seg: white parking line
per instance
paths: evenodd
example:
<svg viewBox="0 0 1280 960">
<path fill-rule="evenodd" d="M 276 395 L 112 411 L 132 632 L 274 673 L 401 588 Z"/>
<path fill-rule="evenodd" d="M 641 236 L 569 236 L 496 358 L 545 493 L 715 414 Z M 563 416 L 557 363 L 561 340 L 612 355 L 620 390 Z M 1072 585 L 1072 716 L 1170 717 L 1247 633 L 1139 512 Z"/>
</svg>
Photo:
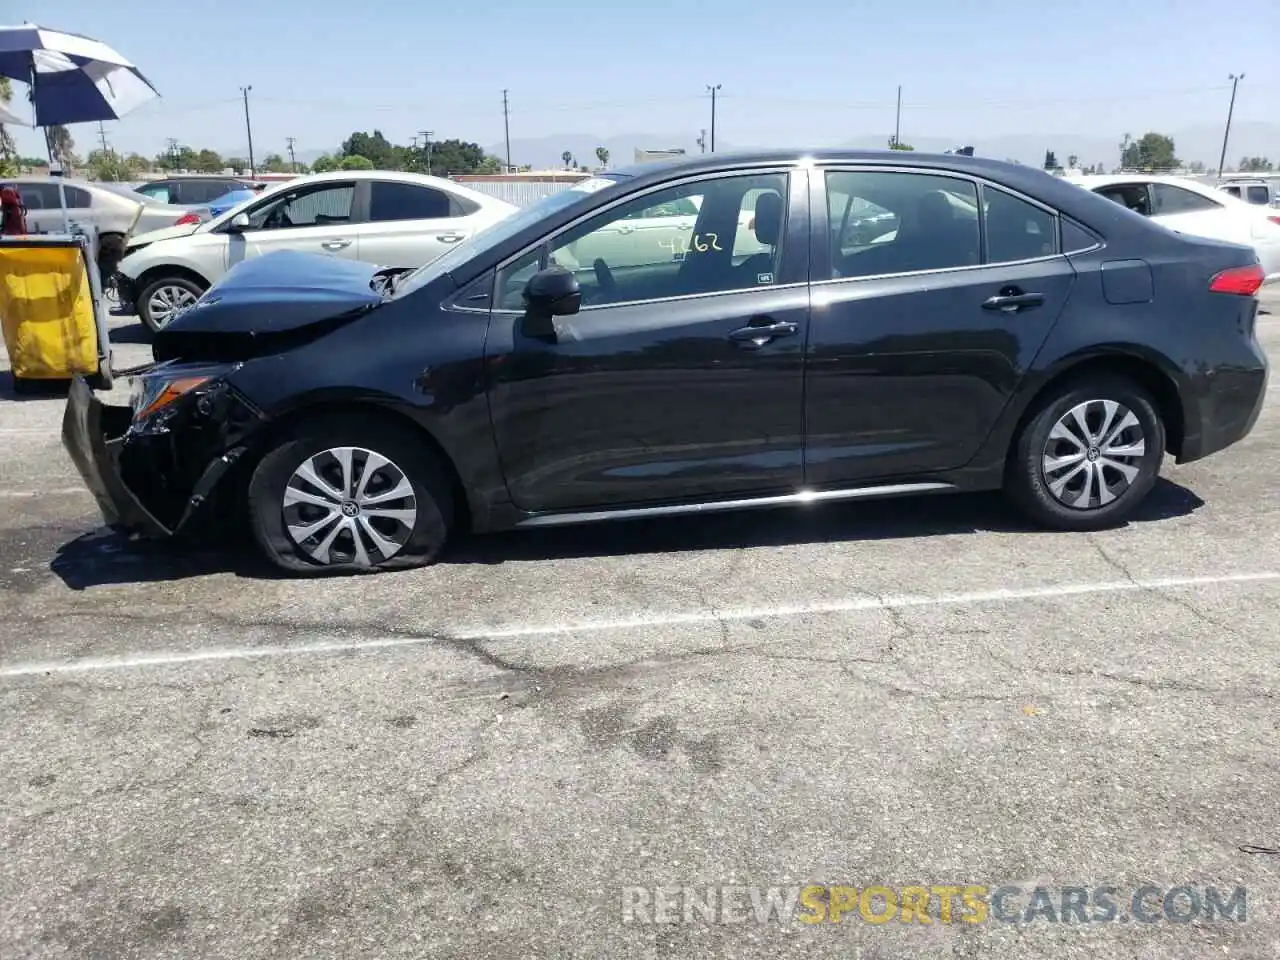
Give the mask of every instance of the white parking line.
<svg viewBox="0 0 1280 960">
<path fill-rule="evenodd" d="M 908 608 L 1060 599 L 1075 596 L 1177 589 L 1280 581 L 1280 571 L 1213 576 L 1114 581 L 934 595 L 913 595 L 858 598 L 842 601 L 771 607 L 727 609 L 719 612 L 701 611 L 611 620 L 443 631 L 449 639 L 479 642 L 553 635 L 743 621 Z M 239 647 L 178 652 L 141 652 L 118 656 L 0 666 L 0 678 L 73 673 L 261 658 L 357 652 L 441 643 L 441 636 L 399 637 L 352 641 L 332 641 L 265 647 Z"/>
<path fill-rule="evenodd" d="M 0 490 L 0 499 L 26 499 L 44 496 L 54 496 L 78 494 L 89 494 L 88 488 L 82 486 L 77 487 L 52 488 L 40 490 Z"/>
</svg>

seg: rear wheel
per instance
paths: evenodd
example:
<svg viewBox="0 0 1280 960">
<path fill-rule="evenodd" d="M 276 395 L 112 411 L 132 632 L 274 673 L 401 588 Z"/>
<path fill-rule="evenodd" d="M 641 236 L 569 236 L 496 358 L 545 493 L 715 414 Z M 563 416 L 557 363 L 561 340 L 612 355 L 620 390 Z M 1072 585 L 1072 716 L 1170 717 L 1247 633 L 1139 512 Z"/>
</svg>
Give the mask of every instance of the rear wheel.
<svg viewBox="0 0 1280 960">
<path fill-rule="evenodd" d="M 1165 430 L 1156 406 L 1147 392 L 1131 381 L 1112 376 L 1092 376 L 1070 383 L 1044 401 L 1018 434 L 1007 470 L 1006 491 L 1018 509 L 1040 525 L 1059 530 L 1097 530 L 1122 523 L 1153 488 L 1162 462 L 1165 445 Z"/>
<path fill-rule="evenodd" d="M 153 332 L 157 332 L 165 327 L 181 312 L 194 304 L 206 287 L 187 277 L 179 276 L 170 276 L 151 281 L 140 292 L 136 305 L 140 317 L 145 325 Z"/>
<path fill-rule="evenodd" d="M 449 484 L 431 451 L 409 431 L 375 420 L 354 417 L 304 423 L 285 436 L 263 457 L 248 482 L 248 510 L 255 539 L 269 560 L 287 571 L 307 574 L 368 572 L 422 566 L 431 562 L 446 542 L 454 515 Z"/>
</svg>

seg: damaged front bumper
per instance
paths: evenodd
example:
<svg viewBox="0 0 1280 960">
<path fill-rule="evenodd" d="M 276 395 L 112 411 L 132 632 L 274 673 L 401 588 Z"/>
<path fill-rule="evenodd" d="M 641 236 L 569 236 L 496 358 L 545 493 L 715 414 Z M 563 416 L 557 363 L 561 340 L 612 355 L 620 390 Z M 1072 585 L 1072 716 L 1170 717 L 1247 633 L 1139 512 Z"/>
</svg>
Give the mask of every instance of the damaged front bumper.
<svg viewBox="0 0 1280 960">
<path fill-rule="evenodd" d="M 96 501 L 106 526 L 149 539 L 168 539 L 185 531 L 199 516 L 208 519 L 208 504 L 220 490 L 221 483 L 246 451 L 247 427 L 260 421 L 260 415 L 225 387 L 192 398 L 179 409 L 162 430 L 149 434 L 136 430 L 131 407 L 103 403 L 83 377 L 76 377 L 71 385 L 62 425 L 62 443 Z"/>
</svg>

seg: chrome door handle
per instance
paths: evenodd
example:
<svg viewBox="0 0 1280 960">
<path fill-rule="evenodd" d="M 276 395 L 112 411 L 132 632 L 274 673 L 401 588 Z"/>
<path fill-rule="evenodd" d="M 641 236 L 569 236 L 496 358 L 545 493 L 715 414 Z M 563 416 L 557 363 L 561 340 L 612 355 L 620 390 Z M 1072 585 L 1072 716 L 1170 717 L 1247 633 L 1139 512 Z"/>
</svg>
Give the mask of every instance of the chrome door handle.
<svg viewBox="0 0 1280 960">
<path fill-rule="evenodd" d="M 339 250 L 350 246 L 351 242 L 350 240 L 342 239 L 325 241 L 320 244 L 325 250 Z"/>
<path fill-rule="evenodd" d="M 436 236 L 441 243 L 455 243 L 465 239 L 465 236 L 460 234 L 444 234 Z"/>
<path fill-rule="evenodd" d="M 728 338 L 748 349 L 756 349 L 764 346 L 776 338 L 796 335 L 800 330 L 796 323 L 785 321 L 778 322 L 765 317 L 753 318 L 748 326 L 731 331 Z"/>
</svg>

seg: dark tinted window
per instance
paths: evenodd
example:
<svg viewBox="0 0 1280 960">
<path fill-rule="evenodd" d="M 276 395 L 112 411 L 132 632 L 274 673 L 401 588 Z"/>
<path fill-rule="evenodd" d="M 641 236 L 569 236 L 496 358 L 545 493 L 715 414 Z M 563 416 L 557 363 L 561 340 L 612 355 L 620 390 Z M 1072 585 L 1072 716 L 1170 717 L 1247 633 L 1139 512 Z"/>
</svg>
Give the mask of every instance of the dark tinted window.
<svg viewBox="0 0 1280 960">
<path fill-rule="evenodd" d="M 203 204 L 219 197 L 229 189 L 227 182 L 220 180 L 199 180 L 197 181 L 187 181 L 180 184 L 178 188 L 176 202 L 182 204 Z"/>
<path fill-rule="evenodd" d="M 1099 241 L 1091 234 L 1083 228 L 1069 220 L 1062 220 L 1062 248 L 1064 252 L 1071 253 L 1089 249 L 1097 245 Z"/>
<path fill-rule="evenodd" d="M 1145 184 L 1124 184 L 1097 188 L 1096 193 L 1144 216 L 1150 216 L 1152 212 L 1150 204 L 1149 194 Z"/>
<path fill-rule="evenodd" d="M 1155 183 L 1151 186 L 1153 210 L 1156 215 L 1187 213 L 1220 208 L 1221 204 L 1188 190 L 1168 184 Z"/>
<path fill-rule="evenodd" d="M 1241 197 L 1241 189 L 1237 186 L 1228 186 L 1223 188 L 1224 191 L 1230 195 L 1238 198 Z"/>
<path fill-rule="evenodd" d="M 30 210 L 58 209 L 60 205 L 58 190 L 56 184 L 48 183 L 21 183 L 16 185 L 19 193 L 25 206 Z M 67 198 L 70 206 L 70 197 Z"/>
<path fill-rule="evenodd" d="M 383 181 L 373 181 L 372 186 L 370 221 L 377 222 L 405 220 L 448 218 L 454 214 L 448 194 L 436 189 L 412 184 Z"/>
<path fill-rule="evenodd" d="M 833 225 L 831 250 L 834 278 L 849 278 L 978 265 L 981 261 L 977 189 L 972 182 L 948 176 L 920 173 L 856 172 L 833 171 L 826 174 L 829 222 Z"/>
<path fill-rule="evenodd" d="M 1269 192 L 1267 186 L 1249 186 L 1247 189 L 1247 201 L 1254 204 L 1267 204 L 1270 200 Z"/>
<path fill-rule="evenodd" d="M 1057 232 L 1053 215 L 1036 206 L 997 189 L 984 188 L 983 197 L 986 207 L 986 229 L 988 262 L 1010 262 L 1052 255 L 1057 252 Z"/>
</svg>

